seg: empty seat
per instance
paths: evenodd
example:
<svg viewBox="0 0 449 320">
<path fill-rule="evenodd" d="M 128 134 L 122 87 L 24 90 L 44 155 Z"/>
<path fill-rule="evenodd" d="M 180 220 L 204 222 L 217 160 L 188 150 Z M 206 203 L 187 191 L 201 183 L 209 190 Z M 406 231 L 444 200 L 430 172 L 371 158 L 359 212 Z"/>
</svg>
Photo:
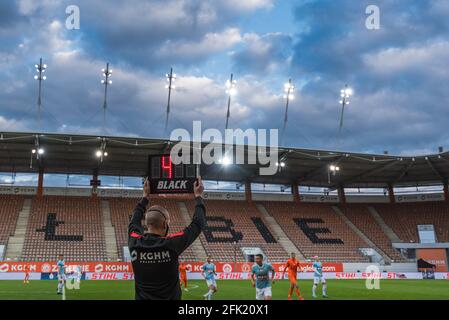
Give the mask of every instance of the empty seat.
<svg viewBox="0 0 449 320">
<path fill-rule="evenodd" d="M 449 204 L 445 202 L 417 202 L 413 203 L 381 204 L 373 205 L 388 226 L 390 226 L 402 241 L 407 242 L 413 242 L 418 243 L 419 241 L 417 226 L 420 225 L 430 224 L 434 226 L 438 242 L 449 242 Z"/>
<path fill-rule="evenodd" d="M 368 210 L 368 205 L 364 204 L 348 204 L 344 206 L 339 206 L 341 210 L 348 219 L 360 230 L 379 248 L 388 256 L 395 261 L 400 262 L 406 260 L 402 256 L 396 249 L 392 247 L 392 243 L 390 240 Z"/>
<path fill-rule="evenodd" d="M 35 197 L 32 202 L 32 209 L 28 224 L 22 255 L 22 260 L 29 261 L 41 261 L 56 260 L 59 254 L 63 254 L 67 261 L 103 261 L 107 260 L 103 220 L 100 201 L 96 199 L 84 197 L 45 196 L 43 197 Z"/>
<path fill-rule="evenodd" d="M 274 237 L 272 232 L 264 222 L 259 211 L 255 206 L 243 201 L 207 200 L 205 202 L 207 209 L 207 227 L 204 233 L 200 237 L 202 243 L 208 255 L 219 261 L 244 261 L 245 259 L 241 247 L 257 247 L 261 248 L 271 262 L 283 262 L 288 258 L 288 254 Z M 192 215 L 194 207 L 193 204 L 189 204 L 189 211 Z"/>
<path fill-rule="evenodd" d="M 306 258 L 310 259 L 316 255 L 320 256 L 323 261 L 334 262 L 368 262 L 368 258 L 361 253 L 359 248 L 367 247 L 367 244 L 351 229 L 346 224 L 333 210 L 331 206 L 326 204 L 312 204 L 306 203 L 296 204 L 292 202 L 263 202 L 263 204 L 268 211 L 275 219 L 290 239 L 303 254 Z"/>
<path fill-rule="evenodd" d="M 10 195 L 0 195 L 0 245 L 6 245 L 10 236 L 13 236 L 17 222 L 18 215 L 23 206 L 24 200 L 24 196 Z"/>
</svg>

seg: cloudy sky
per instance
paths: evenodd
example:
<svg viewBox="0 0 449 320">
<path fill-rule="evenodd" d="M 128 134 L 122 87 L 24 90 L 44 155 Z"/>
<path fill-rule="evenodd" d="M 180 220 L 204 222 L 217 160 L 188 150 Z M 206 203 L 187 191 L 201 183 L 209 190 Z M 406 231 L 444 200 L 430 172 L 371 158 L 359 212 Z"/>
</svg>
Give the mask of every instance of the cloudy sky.
<svg viewBox="0 0 449 320">
<path fill-rule="evenodd" d="M 418 0 L 203 0 L 9 0 L 0 2 L 0 131 L 34 131 L 40 129 L 37 120 L 37 83 L 33 78 L 35 73 L 34 64 L 42 57 L 48 66 L 43 92 L 42 131 L 81 134 L 102 134 L 102 101 L 101 70 L 107 61 L 111 63 L 113 71 L 107 115 L 107 135 L 141 136 L 157 138 L 163 137 L 166 102 L 165 74 L 172 66 L 179 77 L 173 95 L 170 128 L 191 128 L 193 120 L 201 120 L 204 127 L 224 129 L 227 98 L 224 85 L 232 72 L 236 76 L 238 92 L 231 105 L 230 128 L 281 128 L 284 113 L 283 84 L 291 77 L 296 86 L 295 99 L 290 106 L 289 123 L 283 145 L 298 147 L 381 153 L 387 149 L 393 154 L 419 154 L 435 152 L 440 145 L 449 148 L 449 71 L 449 0 L 422 1 Z M 353 87 L 354 95 L 346 111 L 344 129 L 337 139 L 340 109 L 339 100 L 340 89 L 347 83 Z M 366 7 L 374 4 L 380 8 L 380 30 L 369 30 L 366 26 Z M 66 7 L 74 4 L 80 8 L 80 30 L 66 29 Z"/>
</svg>

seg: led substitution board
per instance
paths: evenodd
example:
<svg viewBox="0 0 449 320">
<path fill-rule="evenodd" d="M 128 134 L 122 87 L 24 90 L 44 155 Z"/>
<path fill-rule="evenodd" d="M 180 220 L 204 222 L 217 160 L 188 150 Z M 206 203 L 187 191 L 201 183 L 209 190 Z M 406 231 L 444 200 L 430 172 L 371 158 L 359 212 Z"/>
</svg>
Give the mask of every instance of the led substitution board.
<svg viewBox="0 0 449 320">
<path fill-rule="evenodd" d="M 151 193 L 156 194 L 165 194 L 170 193 L 170 194 L 193 193 L 193 185 L 197 178 L 197 165 L 193 164 L 180 164 L 176 165 L 172 163 L 171 157 L 168 153 L 163 155 L 151 156 L 149 158 L 149 173 L 151 184 Z"/>
</svg>

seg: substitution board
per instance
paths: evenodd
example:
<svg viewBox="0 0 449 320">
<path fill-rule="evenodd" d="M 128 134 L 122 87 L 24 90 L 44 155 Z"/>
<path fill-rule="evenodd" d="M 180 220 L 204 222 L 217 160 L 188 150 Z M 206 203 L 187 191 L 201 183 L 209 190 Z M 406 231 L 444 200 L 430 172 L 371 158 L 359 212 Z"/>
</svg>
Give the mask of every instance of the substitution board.
<svg viewBox="0 0 449 320">
<path fill-rule="evenodd" d="M 198 175 L 198 166 L 194 164 L 173 164 L 170 154 L 163 154 L 161 155 L 155 155 L 149 156 L 149 170 L 148 170 L 151 183 L 151 194 L 180 194 L 193 193 L 193 187 Z"/>
</svg>

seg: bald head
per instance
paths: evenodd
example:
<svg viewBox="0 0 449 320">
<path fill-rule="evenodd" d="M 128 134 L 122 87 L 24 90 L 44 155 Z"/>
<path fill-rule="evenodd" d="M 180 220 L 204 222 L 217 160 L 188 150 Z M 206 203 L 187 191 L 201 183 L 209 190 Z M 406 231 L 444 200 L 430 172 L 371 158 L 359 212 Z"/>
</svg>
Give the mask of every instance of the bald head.
<svg viewBox="0 0 449 320">
<path fill-rule="evenodd" d="M 153 233 L 163 235 L 165 235 L 168 229 L 170 222 L 170 217 L 169 213 L 165 208 L 161 206 L 155 205 L 148 208 L 145 214 L 145 224 L 148 233 Z"/>
</svg>

